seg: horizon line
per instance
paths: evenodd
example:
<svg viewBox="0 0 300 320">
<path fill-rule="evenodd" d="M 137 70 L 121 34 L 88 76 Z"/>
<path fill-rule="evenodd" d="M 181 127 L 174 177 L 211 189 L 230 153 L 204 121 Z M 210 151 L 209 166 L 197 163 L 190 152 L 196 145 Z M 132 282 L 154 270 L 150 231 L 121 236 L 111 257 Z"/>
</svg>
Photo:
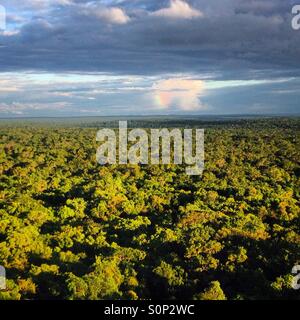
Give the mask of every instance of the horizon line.
<svg viewBox="0 0 300 320">
<path fill-rule="evenodd" d="M 248 113 L 242 114 L 238 114 L 232 113 L 234 114 L 192 114 L 188 115 L 178 114 L 159 114 L 149 115 L 151 114 L 143 115 L 105 115 L 83 116 L 85 115 L 79 116 L 39 116 L 18 116 L 4 117 L 0 116 L 0 120 L 5 120 L 38 119 L 69 119 L 92 118 L 132 118 L 136 117 L 141 118 L 146 118 L 153 117 L 151 118 L 164 117 L 179 117 L 183 118 L 200 117 L 300 117 L 300 113 L 288 113 L 260 114 Z"/>
</svg>

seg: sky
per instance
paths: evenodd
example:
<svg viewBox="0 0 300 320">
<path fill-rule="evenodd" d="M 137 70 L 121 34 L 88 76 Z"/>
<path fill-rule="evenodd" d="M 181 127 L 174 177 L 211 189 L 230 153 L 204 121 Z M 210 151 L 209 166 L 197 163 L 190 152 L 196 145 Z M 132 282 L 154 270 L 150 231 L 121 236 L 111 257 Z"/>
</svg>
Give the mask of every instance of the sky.
<svg viewBox="0 0 300 320">
<path fill-rule="evenodd" d="M 249 114 L 300 114 L 300 31 L 292 28 L 292 9 L 300 0 L 106 0 L 99 1 L 74 0 L 0 0 L 0 117 L 65 116 L 154 115 Z"/>
</svg>

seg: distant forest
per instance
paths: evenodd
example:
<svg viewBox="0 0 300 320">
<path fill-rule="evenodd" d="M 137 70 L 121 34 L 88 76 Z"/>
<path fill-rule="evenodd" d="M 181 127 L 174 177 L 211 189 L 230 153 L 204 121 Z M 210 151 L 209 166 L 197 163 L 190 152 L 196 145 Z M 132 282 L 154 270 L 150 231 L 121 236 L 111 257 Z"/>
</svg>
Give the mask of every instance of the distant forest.
<svg viewBox="0 0 300 320">
<path fill-rule="evenodd" d="M 96 140 L 97 129 L 116 126 L 119 119 L 107 118 L 59 120 L 54 119 L 0 120 L 0 127 L 0 264 L 7 269 L 7 289 L 0 291 L 0 299 L 173 299 L 215 300 L 300 299 L 300 290 L 292 289 L 292 268 L 300 263 L 300 118 L 278 117 L 188 118 L 129 118 L 129 127 L 150 128 L 171 127 L 205 129 L 205 169 L 202 177 L 186 175 L 183 165 L 98 165 L 95 155 L 99 144 Z"/>
</svg>

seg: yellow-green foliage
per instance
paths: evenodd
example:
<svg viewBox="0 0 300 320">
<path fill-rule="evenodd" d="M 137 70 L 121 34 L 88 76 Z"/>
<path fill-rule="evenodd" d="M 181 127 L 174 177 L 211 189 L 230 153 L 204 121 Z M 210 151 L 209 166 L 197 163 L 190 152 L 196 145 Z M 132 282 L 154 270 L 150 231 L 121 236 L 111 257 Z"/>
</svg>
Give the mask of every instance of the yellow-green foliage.
<svg viewBox="0 0 300 320">
<path fill-rule="evenodd" d="M 300 183 L 299 119 L 277 118 L 218 122 L 176 121 L 176 126 L 205 128 L 205 170 L 202 177 L 186 175 L 184 165 L 117 165 L 101 166 L 96 163 L 96 132 L 102 122 L 62 125 L 44 124 L 0 123 L 0 264 L 7 269 L 7 291 L 0 291 L 0 299 L 203 299 L 207 300 L 240 299 L 287 299 L 296 297 L 297 292 L 291 288 L 293 266 L 300 263 L 300 224 L 299 197 Z M 150 122 L 138 121 L 136 127 L 147 127 Z M 151 126 L 167 126 L 168 122 L 160 123 L 151 121 Z"/>
</svg>

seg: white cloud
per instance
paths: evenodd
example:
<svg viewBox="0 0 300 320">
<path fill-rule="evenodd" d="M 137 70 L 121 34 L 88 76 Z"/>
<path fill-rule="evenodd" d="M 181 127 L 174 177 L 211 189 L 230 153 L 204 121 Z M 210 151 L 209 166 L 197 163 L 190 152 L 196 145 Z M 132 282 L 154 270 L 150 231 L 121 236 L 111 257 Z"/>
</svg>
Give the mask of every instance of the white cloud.
<svg viewBox="0 0 300 320">
<path fill-rule="evenodd" d="M 39 10 L 40 9 L 44 9 L 48 8 L 52 6 L 59 5 L 65 6 L 66 5 L 71 5 L 73 2 L 73 0 L 21 0 L 23 1 L 17 0 L 4 0 L 0 2 L 2 2 L 4 6 L 6 6 L 10 5 L 14 8 L 31 9 L 35 9 Z"/>
<path fill-rule="evenodd" d="M 206 89 L 210 90 L 219 89 L 229 88 L 245 86 L 253 86 L 270 84 L 283 83 L 288 82 L 294 80 L 294 78 L 279 78 L 277 79 L 271 79 L 251 80 L 216 80 L 218 81 L 212 80 L 208 80 L 206 83 Z"/>
<path fill-rule="evenodd" d="M 19 30 L 10 31 L 6 30 L 4 31 L 0 31 L 0 35 L 4 36 L 5 37 L 11 37 L 19 34 Z"/>
<path fill-rule="evenodd" d="M 171 18 L 182 19 L 190 19 L 200 17 L 204 16 L 202 15 L 204 14 L 200 11 L 191 7 L 189 4 L 184 1 L 180 0 L 171 0 L 170 5 L 170 7 L 161 9 L 152 13 L 153 15 L 158 16 Z"/>
<path fill-rule="evenodd" d="M 44 110 L 48 111 L 49 110 L 63 110 L 67 107 L 71 105 L 65 102 L 45 103 L 25 103 L 13 102 L 11 103 L 0 103 L 0 113 L 12 114 L 19 115 L 25 114 L 29 111 Z"/>
<path fill-rule="evenodd" d="M 21 91 L 21 90 L 20 86 L 13 82 L 5 79 L 0 79 L 0 93 L 5 93 L 16 92 Z"/>
<path fill-rule="evenodd" d="M 198 80 L 178 78 L 169 78 L 171 79 L 161 80 L 157 82 L 153 85 L 153 99 L 155 108 L 162 109 L 167 109 L 174 108 L 187 111 L 203 110 L 207 107 L 202 104 L 199 98 L 204 92 L 204 83 L 202 80 Z"/>
<path fill-rule="evenodd" d="M 94 10 L 94 15 L 99 18 L 104 20 L 109 23 L 116 24 L 125 24 L 130 21 L 130 19 L 128 15 L 120 8 L 115 7 L 113 8 L 98 8 L 95 12 Z"/>
</svg>

